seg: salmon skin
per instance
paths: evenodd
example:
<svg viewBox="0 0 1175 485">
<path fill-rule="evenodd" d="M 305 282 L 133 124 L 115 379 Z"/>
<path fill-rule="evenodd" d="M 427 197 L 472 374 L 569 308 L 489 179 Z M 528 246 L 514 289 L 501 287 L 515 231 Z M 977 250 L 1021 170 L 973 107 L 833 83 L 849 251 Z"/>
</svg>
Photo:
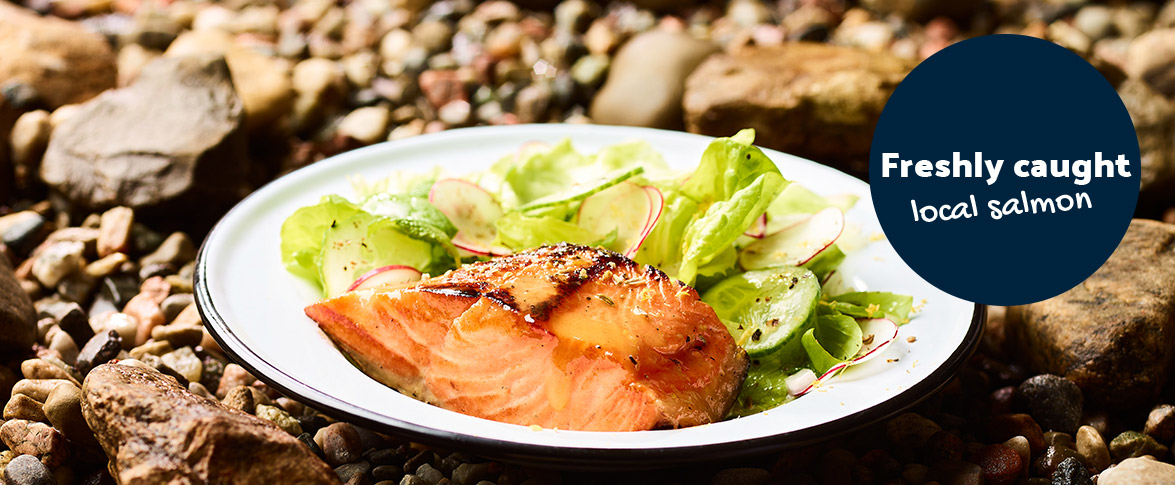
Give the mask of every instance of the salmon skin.
<svg viewBox="0 0 1175 485">
<path fill-rule="evenodd" d="M 711 307 L 701 301 L 696 291 L 650 266 L 643 267 L 613 251 L 561 243 L 476 263 L 407 286 L 374 288 L 352 292 L 308 306 L 305 313 L 370 376 L 400 392 L 446 409 L 501 422 L 566 430 L 627 431 L 687 427 L 722 420 L 733 403 L 748 369 L 748 356 L 738 347 Z"/>
</svg>

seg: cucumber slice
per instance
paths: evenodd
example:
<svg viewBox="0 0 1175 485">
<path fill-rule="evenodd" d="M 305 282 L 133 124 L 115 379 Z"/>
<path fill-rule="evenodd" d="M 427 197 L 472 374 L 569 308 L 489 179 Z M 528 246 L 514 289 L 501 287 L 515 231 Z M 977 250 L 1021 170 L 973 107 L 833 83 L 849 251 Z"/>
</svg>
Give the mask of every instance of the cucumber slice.
<svg viewBox="0 0 1175 485">
<path fill-rule="evenodd" d="M 332 298 L 346 292 L 359 276 L 377 268 L 394 265 L 401 265 L 416 268 L 425 268 L 430 264 L 432 257 L 432 244 L 412 238 L 398 231 L 388 220 L 365 213 L 360 213 L 345 221 L 336 223 L 326 231 L 323 242 L 321 276 L 326 296 Z"/>
<path fill-rule="evenodd" d="M 527 213 L 542 209 L 565 204 L 585 199 L 592 195 L 616 185 L 642 173 L 644 169 L 638 166 L 633 168 L 616 170 L 612 171 L 597 178 L 580 183 L 576 183 L 572 188 L 566 191 L 549 195 L 531 201 L 518 208 L 522 212 Z"/>
<path fill-rule="evenodd" d="M 778 267 L 764 270 L 752 271 L 728 278 L 718 283 L 703 295 L 702 300 L 712 306 L 719 317 L 726 325 L 738 344 L 744 348 L 750 357 L 763 357 L 771 355 L 772 359 L 783 363 L 804 355 L 800 340 L 804 332 L 813 325 L 816 308 L 821 295 L 820 281 L 812 272 L 804 268 L 788 267 Z"/>
</svg>

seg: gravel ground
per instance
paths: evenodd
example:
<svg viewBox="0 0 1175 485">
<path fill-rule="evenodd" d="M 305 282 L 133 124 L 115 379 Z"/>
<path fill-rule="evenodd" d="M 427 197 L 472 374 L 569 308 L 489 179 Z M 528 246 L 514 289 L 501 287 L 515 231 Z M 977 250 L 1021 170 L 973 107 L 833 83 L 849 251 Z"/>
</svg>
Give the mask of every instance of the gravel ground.
<svg viewBox="0 0 1175 485">
<path fill-rule="evenodd" d="M 992 308 L 982 348 L 947 386 L 908 412 L 854 434 L 802 449 L 730 462 L 702 463 L 666 470 L 610 474 L 562 473 L 488 461 L 457 450 L 430 448 L 336 421 L 269 388 L 226 358 L 205 329 L 192 303 L 192 260 L 207 225 L 241 195 L 282 173 L 364 145 L 462 126 L 539 122 L 618 123 L 689 129 L 686 78 L 706 57 L 815 41 L 914 63 L 957 40 L 984 33 L 1021 33 L 1047 38 L 1083 55 L 1114 81 L 1135 118 L 1144 152 L 1144 202 L 1154 215 L 1175 222 L 1168 182 L 1175 175 L 1174 84 L 1175 2 L 993 1 L 736 1 L 725 4 L 655 1 L 629 3 L 462 1 L 265 1 L 29 0 L 22 4 L 28 11 L 0 10 L 0 125 L 0 397 L 4 400 L 0 476 L 9 484 L 113 483 L 107 459 L 119 428 L 95 426 L 102 405 L 121 400 L 92 391 L 86 374 L 112 363 L 160 371 L 193 393 L 272 422 L 299 440 L 345 483 L 832 483 L 1093 483 L 1175 482 L 1171 450 L 1175 433 L 1175 397 L 1161 389 L 1170 365 L 1118 372 L 1156 376 L 1150 392 L 1123 405 L 1107 399 L 1085 380 L 1031 360 L 1007 335 L 1015 333 L 1002 308 Z M 165 160 L 167 170 L 104 172 L 115 188 L 105 193 L 84 160 L 119 160 L 128 152 Z M 636 100 L 608 92 L 608 84 L 634 78 L 668 99 Z M 1136 340 L 1114 340 L 1116 354 L 1130 355 Z M 224 63 L 192 64 L 187 55 L 225 57 Z M 144 482 L 165 481 L 150 473 L 167 467 L 147 461 Z M 657 48 L 623 50 L 641 38 Z M 1151 314 L 1173 317 L 1174 301 Z M 649 73 L 654 57 L 673 60 Z M 128 95 L 92 97 L 115 88 Z"/>
</svg>

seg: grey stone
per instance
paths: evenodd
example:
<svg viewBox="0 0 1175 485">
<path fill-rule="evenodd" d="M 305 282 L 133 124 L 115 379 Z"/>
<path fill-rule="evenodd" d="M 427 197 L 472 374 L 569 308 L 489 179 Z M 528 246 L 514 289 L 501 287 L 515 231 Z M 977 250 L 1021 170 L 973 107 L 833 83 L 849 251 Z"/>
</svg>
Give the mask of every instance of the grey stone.
<svg viewBox="0 0 1175 485">
<path fill-rule="evenodd" d="M 77 114 L 64 121 L 54 132 L 42 164 L 41 177 L 55 191 L 79 207 L 96 209 L 119 205 L 152 211 L 189 210 L 191 216 L 205 216 L 238 200 L 245 190 L 244 177 L 249 169 L 245 135 L 241 128 L 242 110 L 223 58 L 185 57 L 160 59 L 145 67 L 138 80 L 129 87 L 107 92 L 81 106 Z"/>
<path fill-rule="evenodd" d="M 79 353 L 76 365 L 81 372 L 85 373 L 97 365 L 103 364 L 115 358 L 122 349 L 122 338 L 116 330 L 109 330 L 94 336 L 88 341 Z"/>
<path fill-rule="evenodd" d="M 3 478 L 5 483 L 9 485 L 56 485 L 57 482 L 53 475 L 44 464 L 34 456 L 30 455 L 20 455 L 11 460 L 4 468 Z"/>
<path fill-rule="evenodd" d="M 663 31 L 652 31 L 636 36 L 622 47 L 613 60 L 606 80 L 590 106 L 590 116 L 596 123 L 667 128 L 679 128 L 683 126 L 682 113 L 682 97 L 686 90 L 686 78 L 711 54 L 718 51 L 717 46 L 684 33 L 674 33 Z"/>
</svg>

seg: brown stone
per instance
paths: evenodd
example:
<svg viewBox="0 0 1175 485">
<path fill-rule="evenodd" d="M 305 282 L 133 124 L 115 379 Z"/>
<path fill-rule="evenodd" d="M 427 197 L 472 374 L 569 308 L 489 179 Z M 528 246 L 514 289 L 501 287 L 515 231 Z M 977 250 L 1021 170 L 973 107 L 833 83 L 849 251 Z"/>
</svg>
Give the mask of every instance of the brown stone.
<svg viewBox="0 0 1175 485">
<path fill-rule="evenodd" d="M 69 456 L 68 444 L 64 436 L 54 428 L 46 424 L 20 419 L 13 419 L 5 422 L 0 428 L 0 440 L 13 451 L 19 454 L 26 454 L 35 456 L 46 466 L 52 468 L 64 463 Z"/>
<path fill-rule="evenodd" d="M 6 257 L 0 257 L 0 352 L 9 355 L 27 353 L 37 338 L 36 315 L 33 303 L 25 291 L 21 287 Z"/>
<path fill-rule="evenodd" d="M 116 82 L 116 59 L 108 43 L 100 34 L 90 31 L 76 23 L 50 17 L 42 17 L 29 10 L 5 2 L 0 4 L 0 52 L 6 53 L 0 59 L 0 81 L 23 83 L 35 89 L 48 108 L 54 109 L 64 105 L 84 102 L 104 91 L 114 87 Z"/>
<path fill-rule="evenodd" d="M 890 55 L 852 48 L 810 43 L 794 42 L 779 46 L 744 48 L 730 54 L 712 56 L 694 71 L 687 82 L 684 100 L 686 128 L 692 132 L 716 136 L 729 136 L 744 128 L 755 128 L 756 144 L 791 153 L 859 173 L 866 172 L 874 128 L 889 96 L 912 67 L 912 62 Z"/>
<path fill-rule="evenodd" d="M 275 477 L 296 477 L 300 483 L 339 483 L 335 474 L 302 443 L 270 422 L 227 407 L 219 403 L 193 394 L 159 372 L 143 368 L 108 364 L 96 368 L 87 376 L 83 388 L 83 414 L 112 463 L 111 472 L 120 483 L 162 483 L 183 478 L 194 482 L 249 483 L 265 482 Z"/>
<path fill-rule="evenodd" d="M 3 419 L 7 420 L 16 419 L 21 419 L 42 422 L 47 419 L 42 409 L 42 403 L 22 394 L 18 394 L 11 397 L 3 409 Z"/>
<path fill-rule="evenodd" d="M 210 212 L 220 210 L 238 199 L 245 189 L 244 177 L 249 169 L 245 133 L 240 129 L 243 113 L 223 58 L 186 57 L 160 59 L 147 66 L 135 83 L 128 87 L 109 91 L 80 106 L 77 113 L 55 129 L 41 166 L 41 178 L 56 192 L 81 208 L 98 209 L 119 205 L 142 211 L 189 210 L 191 216 L 207 217 Z"/>
<path fill-rule="evenodd" d="M 1175 189 L 1175 103 L 1141 80 L 1130 78 L 1117 85 L 1117 91 L 1129 113 L 1138 138 L 1141 160 L 1139 209 L 1155 213 L 1171 205 L 1171 194 Z"/>
<path fill-rule="evenodd" d="M 1156 221 L 1135 219 L 1121 243 L 1106 263 L 1083 283 L 1054 298 L 1028 305 L 1011 308 L 1008 312 L 1010 336 L 1028 363 L 1038 371 L 1064 376 L 1082 388 L 1089 400 L 1120 408 L 1129 408 L 1152 402 L 1167 381 L 1175 356 L 1169 349 L 1175 347 L 1175 226 Z"/>
</svg>

